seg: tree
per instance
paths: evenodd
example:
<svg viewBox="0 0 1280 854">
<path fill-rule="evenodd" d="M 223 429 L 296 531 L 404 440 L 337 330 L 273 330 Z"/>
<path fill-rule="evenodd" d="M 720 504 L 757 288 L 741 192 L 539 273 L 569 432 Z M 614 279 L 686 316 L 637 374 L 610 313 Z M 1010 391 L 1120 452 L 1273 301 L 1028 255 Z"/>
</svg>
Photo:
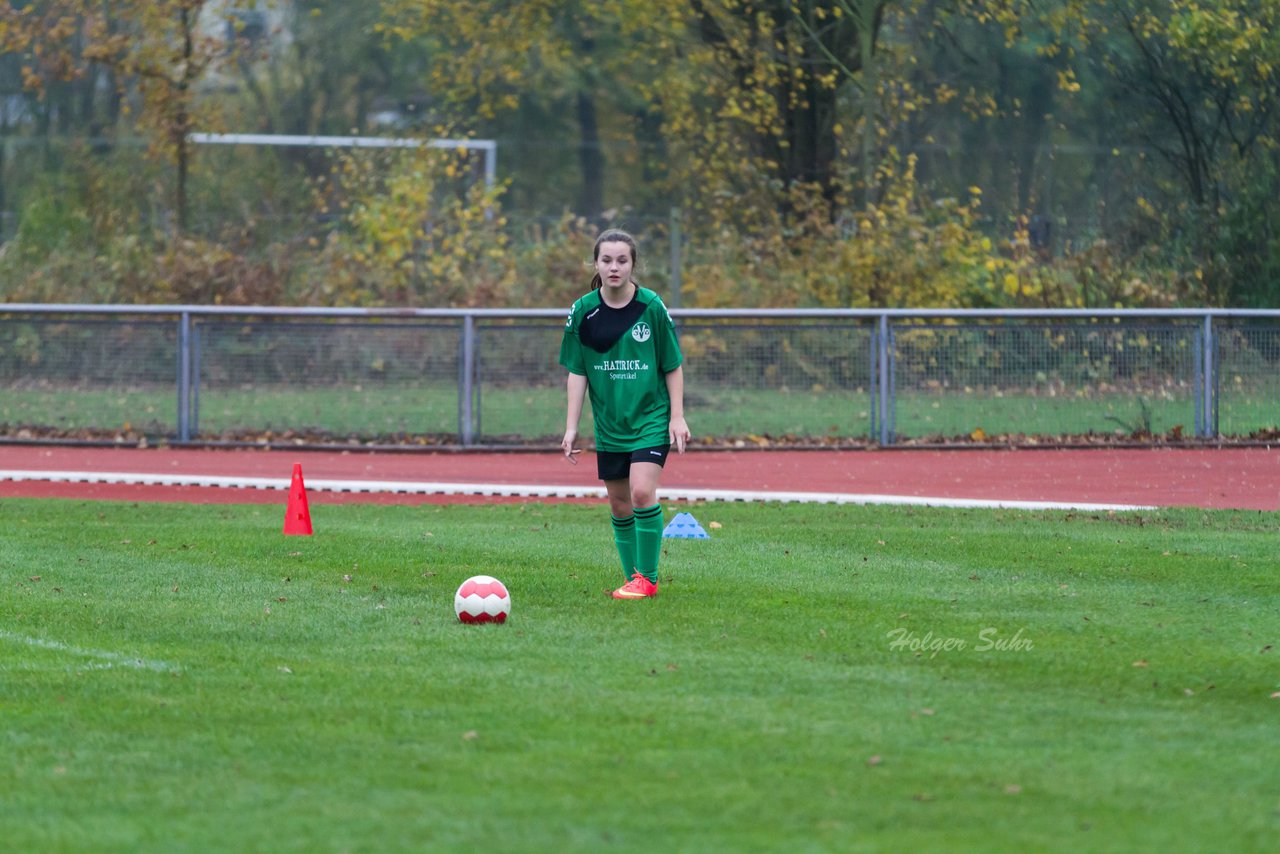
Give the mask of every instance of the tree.
<svg viewBox="0 0 1280 854">
<path fill-rule="evenodd" d="M 285 38 L 274 32 L 243 33 L 235 65 L 226 69 L 227 78 L 242 86 L 247 97 L 239 104 L 238 127 L 259 132 L 304 135 L 343 134 L 369 131 L 369 117 L 380 99 L 391 99 L 397 108 L 404 107 L 403 121 L 415 125 L 430 123 L 433 117 L 424 114 L 422 81 L 414 78 L 412 70 L 426 64 L 423 52 L 389 42 L 375 32 L 382 19 L 377 4 L 350 3 L 339 0 L 295 0 L 281 8 Z"/>
<path fill-rule="evenodd" d="M 646 9 L 639 3 L 602 4 L 532 0 L 519 3 L 442 0 L 382 0 L 390 21 L 382 29 L 404 40 L 426 42 L 433 57 L 425 85 L 439 97 L 451 123 L 470 129 L 504 124 L 523 111 L 536 118 L 539 127 L 513 128 L 514 135 L 539 134 L 571 125 L 577 137 L 578 211 L 596 217 L 605 209 L 606 180 L 605 135 L 624 133 L 637 107 L 632 87 L 625 82 L 626 71 L 653 42 L 642 38 L 652 18 L 661 18 L 665 0 Z M 601 101 L 608 100 L 609 127 L 601 127 Z"/>
<path fill-rule="evenodd" d="M 1032 210 L 1048 214 L 1048 149 L 1062 129 L 1063 113 L 1078 85 L 1070 75 L 1065 54 L 1043 28 L 1033 27 L 1014 38 L 984 4 L 923 0 L 888 19 L 890 50 L 885 52 L 892 77 L 887 86 L 886 133 L 903 149 L 921 156 L 921 179 L 956 194 L 975 184 L 982 187 L 987 214 L 1004 223 Z"/>
<path fill-rule="evenodd" d="M 877 0 L 836 0 L 833 4 L 792 4 L 792 12 L 810 41 L 841 75 L 856 85 L 862 114 L 859 142 L 864 203 L 872 203 L 874 195 L 872 182 L 876 173 L 876 153 L 879 147 L 880 128 L 879 123 L 880 78 L 876 47 L 888 3 Z M 850 64 L 849 55 L 857 59 L 855 64 Z M 855 51 L 850 55 L 850 45 L 855 45 Z"/>
<path fill-rule="evenodd" d="M 1280 4 L 1272 0 L 1227 0 L 1210 4 L 1189 0 L 1129 0 L 1093 8 L 1098 24 L 1085 35 L 1091 39 L 1089 57 L 1114 85 L 1111 102 L 1120 129 L 1168 164 L 1177 182 L 1157 189 L 1165 204 L 1147 205 L 1146 211 L 1167 251 L 1195 270 L 1203 298 L 1212 302 L 1255 302 L 1261 294 L 1276 293 L 1269 269 L 1255 261 L 1273 255 L 1278 239 L 1272 224 L 1280 213 L 1275 191 L 1278 177 L 1274 153 L 1280 140 Z"/>
<path fill-rule="evenodd" d="M 1124 38 L 1099 41 L 1098 60 L 1122 90 L 1147 108 L 1142 113 L 1128 112 L 1130 130 L 1178 171 L 1195 206 L 1217 208 L 1223 191 L 1222 158 L 1247 156 L 1261 140 L 1273 133 L 1280 96 L 1280 3 L 1252 0 L 1231 0 L 1209 4 L 1179 0 L 1164 2 L 1135 0 L 1105 6 L 1110 23 Z"/>
<path fill-rule="evenodd" d="M 1277 166 L 1277 3 L 1273 0 L 1231 0 L 1213 4 L 1188 0 L 984 0 L 978 3 L 924 0 L 918 5 L 942 25 L 931 30 L 946 40 L 919 52 L 928 77 L 946 80 L 950 68 L 971 85 L 955 89 L 989 99 L 987 107 L 976 112 L 967 130 L 947 118 L 940 102 L 918 112 L 915 124 L 962 153 L 967 177 L 956 171 L 951 184 L 978 181 L 984 187 L 987 211 L 1002 214 L 996 224 L 1032 211 L 1052 213 L 1054 223 L 1068 225 L 1057 245 L 1081 259 L 1133 271 L 1133 281 L 1173 282 L 1170 300 L 1192 291 L 1207 302 L 1255 301 L 1272 286 L 1259 260 L 1274 256 Z M 1005 190 L 1005 175 L 1017 178 L 1018 193 Z M 1026 228 L 1017 228 L 1013 244 L 1026 239 Z M 1000 71 L 1000 77 L 984 76 L 987 68 Z"/>
<path fill-rule="evenodd" d="M 201 18 L 213 0 L 51 0 L 18 9 L 10 5 L 4 16 L 5 48 L 27 54 L 33 61 L 27 68 L 25 85 L 40 92 L 59 82 L 90 79 L 95 69 L 106 69 L 129 110 L 136 111 L 137 126 L 152 134 L 152 149 L 172 163 L 175 171 L 173 208 L 179 233 L 188 230 L 188 179 L 192 157 L 189 136 L 202 117 L 202 104 L 197 101 L 197 85 L 211 68 L 229 56 L 226 42 L 201 30 Z"/>
<path fill-rule="evenodd" d="M 753 153 L 762 159 L 770 175 L 784 187 L 798 183 L 819 186 L 827 201 L 835 201 L 842 184 L 838 168 L 839 89 L 869 66 L 885 3 L 869 0 L 770 0 L 761 3 L 750 0 L 692 0 L 698 34 L 714 51 L 724 71 L 719 80 L 726 103 L 721 115 L 753 140 Z M 875 124 L 874 108 L 866 109 L 863 117 L 868 136 L 864 136 L 863 163 L 864 181 L 869 181 L 872 170 L 869 135 Z M 863 83 L 864 104 L 873 104 L 876 85 L 873 77 Z"/>
</svg>

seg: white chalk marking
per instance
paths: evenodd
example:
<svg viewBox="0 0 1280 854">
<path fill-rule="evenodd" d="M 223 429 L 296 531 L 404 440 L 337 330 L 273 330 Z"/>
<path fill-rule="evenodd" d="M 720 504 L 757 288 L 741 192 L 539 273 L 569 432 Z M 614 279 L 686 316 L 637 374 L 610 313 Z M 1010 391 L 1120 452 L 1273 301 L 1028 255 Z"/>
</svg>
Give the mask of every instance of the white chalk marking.
<svg viewBox="0 0 1280 854">
<path fill-rule="evenodd" d="M 159 672 L 180 672 L 180 667 L 164 661 L 148 659 L 104 650 L 82 648 L 59 642 L 11 632 L 0 629 L 0 639 L 22 644 L 42 649 L 65 653 L 82 658 L 95 659 L 97 661 L 83 665 L 83 669 L 108 669 L 116 667 L 122 667 Z"/>
<path fill-rule="evenodd" d="M 666 501 L 700 501 L 814 503 L 866 505 L 926 506 L 968 509 L 1009 509 L 1039 511 L 1070 510 L 1100 512 L 1148 511 L 1158 509 L 1153 505 L 1137 505 L 1083 501 L 1039 501 L 953 498 L 909 495 L 704 489 L 663 486 L 660 497 Z M 521 484 L 317 479 L 304 481 L 308 490 L 348 493 L 374 493 L 552 498 L 602 498 L 606 495 L 604 487 Z M 45 471 L 0 471 L 0 480 L 164 486 L 186 486 L 289 490 L 291 478 L 103 472 Z"/>
</svg>

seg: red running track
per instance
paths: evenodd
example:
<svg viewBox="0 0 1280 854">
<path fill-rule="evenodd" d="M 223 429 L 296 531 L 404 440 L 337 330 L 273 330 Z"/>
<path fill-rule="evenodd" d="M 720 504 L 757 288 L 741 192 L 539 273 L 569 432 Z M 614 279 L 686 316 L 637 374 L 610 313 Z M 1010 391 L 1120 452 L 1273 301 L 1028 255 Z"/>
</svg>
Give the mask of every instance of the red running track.
<svg viewBox="0 0 1280 854">
<path fill-rule="evenodd" d="M 663 486 L 728 490 L 839 493 L 1008 501 L 1077 502 L 1265 510 L 1280 510 L 1280 449 L 1253 447 L 1204 449 L 1115 449 L 723 451 L 694 450 L 669 460 Z M 288 479 L 295 463 L 301 463 L 306 480 L 333 479 L 598 487 L 593 456 L 583 453 L 580 465 L 570 465 L 556 452 L 471 453 L 467 452 L 399 452 L 96 448 L 62 446 L 4 445 L 0 447 L 0 497 L 47 496 L 88 499 L 230 503 L 284 503 L 280 491 L 221 487 L 139 485 L 8 480 L 8 471 L 111 472 L 169 475 L 205 475 Z M 312 501 L 421 504 L 512 500 L 487 496 L 327 492 Z"/>
</svg>

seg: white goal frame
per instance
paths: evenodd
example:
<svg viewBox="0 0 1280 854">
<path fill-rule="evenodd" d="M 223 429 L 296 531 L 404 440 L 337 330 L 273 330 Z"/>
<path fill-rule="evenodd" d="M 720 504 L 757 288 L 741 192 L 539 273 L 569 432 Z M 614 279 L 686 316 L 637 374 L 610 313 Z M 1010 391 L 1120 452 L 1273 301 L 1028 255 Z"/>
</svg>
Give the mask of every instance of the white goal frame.
<svg viewBox="0 0 1280 854">
<path fill-rule="evenodd" d="M 238 133 L 192 133 L 187 138 L 193 143 L 202 144 L 254 145 L 313 147 L 390 148 L 416 148 L 425 146 L 430 148 L 475 150 L 484 152 L 484 178 L 486 189 L 491 191 L 496 181 L 497 142 L 491 139 L 434 139 L 357 136 L 318 136 Z"/>
</svg>

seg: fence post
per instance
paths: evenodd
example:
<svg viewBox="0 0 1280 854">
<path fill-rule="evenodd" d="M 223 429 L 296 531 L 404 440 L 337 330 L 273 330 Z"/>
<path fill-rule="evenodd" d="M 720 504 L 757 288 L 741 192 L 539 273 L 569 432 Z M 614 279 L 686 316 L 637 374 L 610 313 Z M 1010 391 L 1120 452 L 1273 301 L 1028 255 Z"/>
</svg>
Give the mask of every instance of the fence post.
<svg viewBox="0 0 1280 854">
<path fill-rule="evenodd" d="M 868 354 L 870 397 L 869 408 L 871 416 L 870 420 L 869 441 L 876 442 L 879 435 L 880 403 L 877 354 L 878 350 L 878 332 L 874 331 L 869 335 Z"/>
<path fill-rule="evenodd" d="M 1192 362 L 1193 375 L 1192 392 L 1192 399 L 1194 414 L 1194 435 L 1201 438 L 1205 435 L 1207 420 L 1204 411 L 1204 389 L 1205 385 L 1204 368 L 1204 336 L 1203 329 L 1199 329 L 1193 337 Z"/>
<path fill-rule="evenodd" d="M 879 397 L 879 425 L 880 429 L 879 444 L 886 446 L 893 443 L 893 420 L 890 415 L 894 395 L 890 386 L 891 374 L 889 358 L 891 349 L 889 319 L 887 315 L 881 315 L 878 319 L 878 353 Z"/>
<path fill-rule="evenodd" d="M 475 440 L 473 403 L 475 368 L 475 315 L 468 314 L 463 318 L 459 386 L 459 432 L 462 444 L 466 446 L 472 445 Z"/>
<path fill-rule="evenodd" d="M 191 342 L 191 356 L 189 376 L 190 394 L 190 404 L 189 425 L 190 433 L 193 438 L 199 436 L 200 410 L 200 381 L 202 366 L 202 342 L 201 325 L 196 318 L 192 323 L 190 332 Z"/>
<path fill-rule="evenodd" d="M 887 328 L 888 332 L 886 348 L 887 359 L 889 420 L 887 438 L 890 446 L 896 442 L 896 381 L 897 377 L 896 368 L 896 331 L 893 325 L 889 324 Z"/>
<path fill-rule="evenodd" d="M 178 332 L 177 353 L 177 413 L 178 441 L 184 443 L 191 442 L 190 407 L 191 349 L 190 350 L 191 323 L 190 312 L 184 311 L 180 313 Z"/>
<path fill-rule="evenodd" d="M 1216 384 L 1215 344 L 1212 314 L 1206 314 L 1203 323 L 1203 386 L 1202 390 L 1203 396 L 1203 438 L 1214 438 L 1218 431 Z"/>
</svg>

